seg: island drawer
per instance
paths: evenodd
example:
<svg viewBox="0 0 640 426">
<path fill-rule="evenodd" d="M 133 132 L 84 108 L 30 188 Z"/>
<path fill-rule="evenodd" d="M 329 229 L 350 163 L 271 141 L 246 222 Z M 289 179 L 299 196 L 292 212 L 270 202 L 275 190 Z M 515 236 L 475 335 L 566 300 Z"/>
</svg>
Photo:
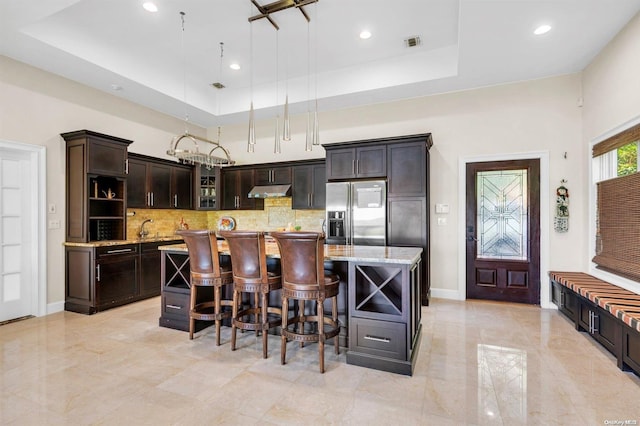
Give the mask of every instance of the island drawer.
<svg viewBox="0 0 640 426">
<path fill-rule="evenodd" d="M 406 324 L 393 322 L 366 319 L 362 318 L 351 318 L 350 323 L 350 345 L 349 350 L 356 352 L 365 353 L 382 357 L 402 360 L 406 360 L 407 356 L 407 341 Z"/>
<path fill-rule="evenodd" d="M 172 316 L 182 317 L 187 320 L 189 319 L 189 293 L 180 293 L 164 292 L 162 295 L 162 304 L 163 314 L 168 314 Z"/>
</svg>

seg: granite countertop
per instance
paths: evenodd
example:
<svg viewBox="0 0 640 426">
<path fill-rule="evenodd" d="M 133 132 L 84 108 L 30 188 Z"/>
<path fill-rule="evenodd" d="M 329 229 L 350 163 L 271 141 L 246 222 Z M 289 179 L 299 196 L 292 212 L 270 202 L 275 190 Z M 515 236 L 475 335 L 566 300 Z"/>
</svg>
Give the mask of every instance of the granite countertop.
<svg viewBox="0 0 640 426">
<path fill-rule="evenodd" d="M 415 247 L 364 246 L 325 245 L 325 260 L 340 261 L 374 262 L 408 264 L 413 264 L 419 259 L 423 248 Z M 272 241 L 266 241 L 265 246 L 268 257 L 281 257 L 276 243 Z M 179 252 L 188 252 L 186 244 L 176 244 L 160 246 L 159 250 Z M 219 252 L 225 254 L 229 252 L 227 243 L 219 240 L 218 245 Z"/>
<path fill-rule="evenodd" d="M 122 245 L 144 243 L 149 243 L 170 241 L 171 242 L 179 241 L 183 240 L 181 236 L 175 235 L 169 235 L 167 236 L 152 236 L 143 238 L 137 237 L 132 239 L 122 240 L 112 240 L 94 241 L 85 243 L 73 242 L 65 242 L 63 245 L 73 247 L 104 247 Z"/>
</svg>

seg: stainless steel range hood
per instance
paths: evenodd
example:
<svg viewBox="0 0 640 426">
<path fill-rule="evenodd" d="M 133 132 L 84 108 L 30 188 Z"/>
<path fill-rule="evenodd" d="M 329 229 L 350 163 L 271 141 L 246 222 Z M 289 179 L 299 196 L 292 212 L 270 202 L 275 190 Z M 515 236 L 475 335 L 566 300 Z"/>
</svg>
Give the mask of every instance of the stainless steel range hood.
<svg viewBox="0 0 640 426">
<path fill-rule="evenodd" d="M 248 194 L 248 198 L 270 198 L 290 196 L 290 191 L 291 185 L 268 185 L 264 186 L 254 186 Z"/>
</svg>

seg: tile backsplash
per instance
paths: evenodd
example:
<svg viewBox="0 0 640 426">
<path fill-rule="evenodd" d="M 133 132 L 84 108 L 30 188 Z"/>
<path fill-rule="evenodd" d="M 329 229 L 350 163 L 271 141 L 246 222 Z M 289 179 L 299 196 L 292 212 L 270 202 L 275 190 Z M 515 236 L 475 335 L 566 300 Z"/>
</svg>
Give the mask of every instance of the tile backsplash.
<svg viewBox="0 0 640 426">
<path fill-rule="evenodd" d="M 301 230 L 321 231 L 325 214 L 325 210 L 291 210 L 291 197 L 283 197 L 281 198 L 268 198 L 264 200 L 264 210 L 242 210 L 208 211 L 161 209 L 128 209 L 127 224 L 127 236 L 130 240 L 138 235 L 142 222 L 146 219 L 152 219 L 153 223 L 147 223 L 144 228 L 149 231 L 149 235 L 167 236 L 173 235 L 180 226 L 182 220 L 188 225 L 189 229 L 217 229 L 219 219 L 223 217 L 232 217 L 236 224 L 236 229 L 273 231 L 283 229 L 289 226 L 293 227 L 300 226 Z"/>
</svg>

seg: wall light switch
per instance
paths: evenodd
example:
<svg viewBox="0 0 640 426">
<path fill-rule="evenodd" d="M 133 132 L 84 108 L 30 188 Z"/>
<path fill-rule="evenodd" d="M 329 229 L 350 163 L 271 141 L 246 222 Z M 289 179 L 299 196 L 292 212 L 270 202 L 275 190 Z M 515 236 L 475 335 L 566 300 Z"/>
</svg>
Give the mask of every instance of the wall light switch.
<svg viewBox="0 0 640 426">
<path fill-rule="evenodd" d="M 447 218 L 445 217 L 438 217 L 437 220 L 437 225 L 440 226 L 445 226 L 447 223 Z"/>
<path fill-rule="evenodd" d="M 449 213 L 449 205 L 447 204 L 443 204 L 439 203 L 435 205 L 435 211 L 436 213 L 445 214 Z"/>
<path fill-rule="evenodd" d="M 56 212 L 56 205 L 52 203 L 48 205 L 48 213 L 51 214 L 55 214 Z"/>
</svg>

